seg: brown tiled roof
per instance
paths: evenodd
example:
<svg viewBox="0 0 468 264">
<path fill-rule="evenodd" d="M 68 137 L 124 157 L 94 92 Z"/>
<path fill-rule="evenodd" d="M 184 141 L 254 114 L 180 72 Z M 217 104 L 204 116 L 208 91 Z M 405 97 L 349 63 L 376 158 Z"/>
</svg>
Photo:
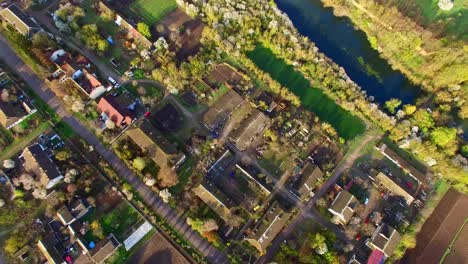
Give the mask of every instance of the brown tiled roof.
<svg viewBox="0 0 468 264">
<path fill-rule="evenodd" d="M 323 179 L 323 173 L 318 166 L 315 165 L 310 162 L 309 162 L 304 166 L 300 181 L 299 182 L 299 194 L 302 196 L 307 196 L 310 192 L 310 191 L 314 189 L 318 182 Z"/>
<path fill-rule="evenodd" d="M 394 195 L 401 196 L 405 199 L 407 204 L 409 205 L 414 201 L 414 197 L 399 184 L 394 181 L 385 174 L 381 172 L 380 172 L 376 175 L 375 179 L 377 183 L 377 184 L 381 184 L 383 185 L 391 191 Z"/>
<path fill-rule="evenodd" d="M 126 94 L 122 93 L 121 95 L 115 96 L 109 94 L 103 97 L 99 100 L 98 107 L 99 111 L 104 112 L 118 127 L 122 127 L 122 125 L 130 125 L 133 119 L 136 117 L 134 112 L 130 111 L 128 108 L 133 102 Z"/>
<path fill-rule="evenodd" d="M 468 196 L 459 192 L 454 189 L 450 189 L 439 203 L 431 215 L 427 220 L 416 237 L 417 241 L 415 249 L 408 249 L 400 263 L 422 264 L 429 263 L 439 263 L 451 243 L 455 238 L 457 233 L 459 233 L 450 252 L 443 263 L 458 263 L 463 264 L 468 263 L 468 224 L 463 225 L 468 218 Z"/>
</svg>

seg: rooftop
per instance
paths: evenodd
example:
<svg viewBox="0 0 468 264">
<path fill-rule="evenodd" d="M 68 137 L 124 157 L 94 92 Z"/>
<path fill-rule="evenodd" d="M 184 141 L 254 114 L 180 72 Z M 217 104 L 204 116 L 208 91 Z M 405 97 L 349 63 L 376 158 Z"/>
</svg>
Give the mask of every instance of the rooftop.
<svg viewBox="0 0 468 264">
<path fill-rule="evenodd" d="M 23 152 L 23 156 L 25 160 L 25 164 L 28 170 L 29 169 L 37 175 L 38 171 L 37 170 L 39 167 L 51 181 L 52 180 L 62 175 L 54 163 L 49 156 L 49 152 L 45 148 L 44 150 L 40 144 L 35 144 L 27 147 Z"/>
<path fill-rule="evenodd" d="M 204 80 L 210 87 L 214 89 L 227 82 L 230 83 L 236 83 L 240 82 L 244 80 L 244 76 L 238 72 L 235 68 L 226 63 L 222 63 L 215 66 L 215 67 L 210 73 Z"/>
<path fill-rule="evenodd" d="M 278 203 L 274 202 L 268 209 L 266 213 L 262 217 L 255 225 L 253 228 L 253 232 L 248 235 L 246 239 L 263 255 L 265 253 L 268 246 L 277 235 L 284 227 L 289 218 L 290 214 L 286 212 L 280 207 Z"/>
<path fill-rule="evenodd" d="M 219 99 L 203 116 L 203 124 L 209 129 L 213 131 L 219 128 L 220 125 L 229 118 L 229 117 L 236 108 L 243 103 L 243 99 L 239 94 L 232 90 L 229 90 L 226 94 Z"/>
<path fill-rule="evenodd" d="M 343 217 L 346 223 L 347 222 L 351 219 L 351 218 L 354 213 L 354 208 L 357 204 L 358 202 L 356 198 L 350 193 L 347 191 L 342 190 L 338 195 L 337 195 L 332 204 L 330 208 L 330 210 L 332 210 Z"/>
<path fill-rule="evenodd" d="M 98 107 L 99 110 L 107 115 L 116 125 L 120 127 L 124 125 L 130 125 L 133 120 L 136 116 L 135 109 L 137 106 L 136 102 L 126 93 L 122 93 L 115 95 L 109 94 L 103 97 L 99 100 Z"/>
<path fill-rule="evenodd" d="M 374 232 L 374 233 L 367 243 L 371 248 L 379 250 L 384 253 L 387 257 L 391 255 L 396 248 L 400 240 L 400 234 L 392 227 L 384 223 L 378 227 Z"/>
<path fill-rule="evenodd" d="M 211 183 L 204 182 L 191 190 L 203 201 L 214 211 L 224 220 L 227 221 L 230 217 L 230 212 L 231 208 L 235 206 L 235 205 L 223 192 L 218 189 Z"/>
<path fill-rule="evenodd" d="M 256 138 L 263 135 L 263 131 L 266 129 L 270 122 L 270 119 L 264 114 L 258 110 L 254 108 L 249 114 L 232 133 L 230 136 L 230 138 L 236 146 L 238 148 L 241 150 L 244 150 L 249 147 L 250 144 L 256 140 Z"/>
</svg>

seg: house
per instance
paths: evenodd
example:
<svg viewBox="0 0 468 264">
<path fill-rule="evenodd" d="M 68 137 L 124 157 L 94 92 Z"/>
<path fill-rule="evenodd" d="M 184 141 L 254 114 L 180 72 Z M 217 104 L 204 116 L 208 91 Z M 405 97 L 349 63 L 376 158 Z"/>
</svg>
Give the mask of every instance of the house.
<svg viewBox="0 0 468 264">
<path fill-rule="evenodd" d="M 7 77 L 5 72 L 0 73 L 0 78 L 9 80 L 6 82 L 1 81 L 3 83 L 0 87 L 0 124 L 7 129 L 11 129 L 12 128 L 20 123 L 28 117 L 33 114 L 37 111 L 32 105 L 19 88 Z"/>
<path fill-rule="evenodd" d="M 112 233 L 107 238 L 96 243 L 93 249 L 90 250 L 89 253 L 91 257 L 95 263 L 104 263 L 104 261 L 110 257 L 118 248 L 121 244 L 120 243 L 115 237 Z"/>
<path fill-rule="evenodd" d="M 20 159 L 23 160 L 23 164 L 26 171 L 34 175 L 39 182 L 48 189 L 50 189 L 60 182 L 61 182 L 64 177 L 63 176 L 54 163 L 51 158 L 51 154 L 50 150 L 46 149 L 41 145 L 36 143 L 24 149 L 21 155 L 20 154 Z"/>
<path fill-rule="evenodd" d="M 412 165 L 397 153 L 388 146 L 382 142 L 377 148 L 382 154 L 402 169 L 412 177 L 418 182 L 418 186 L 422 184 L 428 186 L 429 184 L 428 179 L 429 173 L 426 168 L 421 165 L 419 169 L 418 169 Z"/>
<path fill-rule="evenodd" d="M 63 206 L 58 210 L 56 214 L 58 219 L 61 221 L 64 226 L 70 225 L 71 224 L 78 220 L 88 213 L 91 208 L 91 206 L 84 200 L 80 199 L 76 199 L 67 207 L 68 206 Z"/>
<path fill-rule="evenodd" d="M 72 263 L 79 264 L 102 263 L 118 249 L 121 245 L 112 233 L 107 237 L 98 241 L 94 241 L 96 238 L 91 241 L 87 241 L 85 234 L 89 231 L 90 227 L 88 222 L 82 223 L 78 220 L 84 216 L 90 207 L 84 200 L 76 199 L 68 206 L 64 206 L 55 213 L 57 217 L 48 222 L 45 228 L 47 235 L 43 238 L 39 240 L 37 244 L 39 249 L 46 259 L 48 263 Z"/>
<path fill-rule="evenodd" d="M 210 109 L 204 114 L 202 122 L 204 126 L 206 126 L 210 131 L 214 132 L 229 118 L 233 111 L 237 108 L 244 102 L 241 96 L 233 90 L 229 90 L 225 95 L 218 99 L 214 105 L 210 107 Z"/>
<path fill-rule="evenodd" d="M 451 188 L 446 193 L 416 236 L 416 245 L 413 249 L 408 249 L 400 262 L 401 264 L 410 263 L 414 264 L 437 263 L 467 263 L 468 257 L 468 252 L 467 248 L 468 242 L 468 226 L 467 222 L 468 216 L 468 196 Z"/>
<path fill-rule="evenodd" d="M 249 173 L 248 169 L 238 164 L 236 164 L 236 168 L 243 173 L 241 174 L 250 181 L 254 182 L 260 189 L 264 195 L 264 196 L 268 196 L 271 194 L 272 190 L 271 185 L 263 184 L 265 183 L 261 181 L 250 172 Z"/>
<path fill-rule="evenodd" d="M 300 178 L 293 186 L 298 193 L 301 200 L 306 201 L 311 197 L 313 197 L 317 185 L 322 182 L 323 178 L 323 173 L 318 166 L 315 165 L 311 162 L 307 162 L 305 166 L 303 167 Z"/>
<path fill-rule="evenodd" d="M 335 216 L 339 223 L 343 225 L 347 224 L 353 215 L 354 213 L 354 209 L 358 204 L 358 202 L 356 198 L 350 193 L 344 190 L 343 190 L 336 196 L 329 209 L 328 210 Z"/>
<path fill-rule="evenodd" d="M 279 234 L 286 224 L 291 214 L 283 210 L 277 202 L 274 202 L 267 210 L 263 216 L 254 224 L 253 229 L 247 236 L 246 240 L 258 250 L 261 255 L 265 254 L 267 248 L 274 238 Z"/>
<path fill-rule="evenodd" d="M 0 16 L 3 21 L 14 28 L 21 34 L 29 38 L 40 30 L 39 25 L 28 15 L 21 10 L 17 5 L 13 3 L 8 6 L 0 11 Z"/>
<path fill-rule="evenodd" d="M 101 97 L 98 103 L 98 109 L 101 113 L 101 117 L 104 121 L 108 119 L 112 120 L 119 128 L 127 126 L 131 124 L 136 118 L 136 108 L 138 107 L 138 103 L 126 93 L 121 93 L 117 95 L 109 94 Z"/>
<path fill-rule="evenodd" d="M 403 197 L 408 205 L 410 205 L 414 200 L 415 199 L 411 193 L 409 192 L 408 187 L 400 185 L 392 179 L 382 172 L 379 172 L 376 176 L 372 177 L 374 178 L 374 183 L 379 187 L 384 187 L 390 191 L 392 195 L 399 196 Z"/>
<path fill-rule="evenodd" d="M 371 237 L 366 241 L 366 245 L 372 250 L 378 250 L 382 252 L 387 259 L 391 255 L 396 248 L 399 242 L 401 237 L 399 233 L 392 227 L 384 223 L 376 229 Z"/>
<path fill-rule="evenodd" d="M 160 167 L 161 171 L 164 169 L 169 169 L 175 173 L 175 168 L 177 167 L 185 161 L 186 157 L 183 153 L 179 153 L 176 147 L 168 141 L 160 131 L 156 128 L 146 119 L 141 121 L 138 127 L 132 127 L 125 132 L 129 139 L 139 146 L 142 151 L 146 152 L 149 157 Z"/>
<path fill-rule="evenodd" d="M 214 184 L 207 182 L 203 182 L 196 187 L 191 190 L 204 202 L 225 221 L 229 221 L 231 214 L 231 210 L 235 205 L 225 194 L 214 186 Z"/>
<path fill-rule="evenodd" d="M 96 99 L 106 92 L 107 90 L 94 74 L 90 73 L 91 62 L 82 55 L 74 56 L 62 49 L 60 49 L 55 51 L 51 54 L 50 59 L 59 68 L 52 74 L 52 78 L 59 80 L 62 84 L 66 81 L 70 81 L 92 99 Z"/>
<path fill-rule="evenodd" d="M 267 116 L 257 109 L 253 109 L 249 114 L 230 135 L 229 138 L 235 145 L 238 149 L 242 151 L 248 148 L 258 137 L 263 136 L 263 133 L 270 124 L 270 120 Z"/>
</svg>

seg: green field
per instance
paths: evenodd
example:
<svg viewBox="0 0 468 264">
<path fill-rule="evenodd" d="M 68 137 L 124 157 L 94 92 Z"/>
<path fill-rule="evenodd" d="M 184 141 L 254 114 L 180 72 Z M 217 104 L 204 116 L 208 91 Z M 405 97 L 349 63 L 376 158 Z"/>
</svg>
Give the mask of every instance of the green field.
<svg viewBox="0 0 468 264">
<path fill-rule="evenodd" d="M 271 50 L 260 45 L 258 45 L 254 50 L 248 53 L 248 57 L 262 70 L 270 74 L 272 78 L 279 82 L 283 86 L 287 88 L 300 98 L 303 105 L 309 110 L 313 112 L 323 121 L 330 123 L 336 130 L 341 138 L 349 140 L 365 131 L 365 125 L 360 119 L 338 105 L 318 88 L 311 87 L 310 82 L 299 72 L 295 71 L 293 66 L 286 64 L 284 60 L 278 58 L 273 54 Z"/>
<path fill-rule="evenodd" d="M 165 16 L 169 13 L 177 8 L 177 3 L 173 0 L 136 0 L 130 4 L 130 8 L 132 12 L 136 15 L 141 17 L 145 23 L 149 26 L 153 26 L 155 24 Z"/>
<path fill-rule="evenodd" d="M 464 0 L 455 0 L 453 8 L 447 11 L 441 10 L 438 6 L 439 0 L 397 0 L 397 6 L 407 15 L 417 20 L 421 18 L 424 25 L 437 28 L 437 24 L 442 24 L 446 23 L 445 32 L 464 40 L 468 40 L 468 1 Z"/>
</svg>

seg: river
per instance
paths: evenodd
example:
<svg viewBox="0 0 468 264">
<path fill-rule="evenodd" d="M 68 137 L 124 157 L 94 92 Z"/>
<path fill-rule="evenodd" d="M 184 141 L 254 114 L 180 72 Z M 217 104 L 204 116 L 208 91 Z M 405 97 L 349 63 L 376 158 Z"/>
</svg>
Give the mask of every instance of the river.
<svg viewBox="0 0 468 264">
<path fill-rule="evenodd" d="M 401 72 L 393 70 L 386 60 L 379 57 L 379 53 L 373 49 L 364 32 L 354 29 L 352 23 L 348 18 L 336 17 L 331 8 L 325 8 L 320 0 L 275 0 L 279 9 L 287 14 L 299 32 L 303 35 L 308 37 L 319 49 L 322 52 L 336 63 L 344 68 L 349 77 L 371 96 L 375 97 L 375 101 L 381 104 L 392 98 L 398 98 L 405 104 L 413 104 L 418 97 L 422 94 L 422 90 L 418 86 L 412 85 Z"/>
</svg>

